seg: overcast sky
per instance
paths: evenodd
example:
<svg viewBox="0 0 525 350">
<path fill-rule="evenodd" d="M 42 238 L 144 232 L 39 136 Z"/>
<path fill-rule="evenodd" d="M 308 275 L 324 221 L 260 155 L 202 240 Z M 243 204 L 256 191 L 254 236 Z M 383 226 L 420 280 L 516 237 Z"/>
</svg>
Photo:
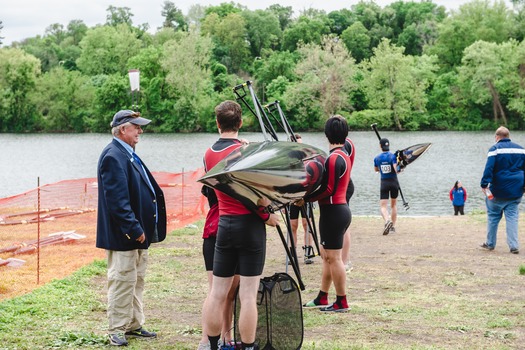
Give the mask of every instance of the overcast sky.
<svg viewBox="0 0 525 350">
<path fill-rule="evenodd" d="M 81 20 L 89 27 L 106 22 L 107 9 L 110 5 L 117 7 L 128 7 L 133 15 L 133 25 L 148 23 L 152 32 L 161 26 L 163 18 L 161 14 L 163 4 L 165 0 L 0 0 L 0 20 L 4 26 L 0 32 L 0 36 L 4 37 L 3 44 L 8 45 L 14 41 L 18 41 L 38 35 L 43 35 L 47 26 L 55 23 L 59 23 L 65 26 L 72 20 Z M 360 0 L 255 0 L 234 0 L 235 3 L 239 3 L 253 10 L 258 9 L 264 9 L 273 4 L 279 4 L 283 6 L 292 6 L 294 10 L 294 15 L 298 15 L 300 11 L 311 8 L 324 10 L 328 12 L 350 7 Z M 226 0 L 171 0 L 185 15 L 192 4 L 211 5 L 217 5 L 224 2 L 231 2 Z M 470 2 L 472 0 L 433 0 L 434 3 L 445 6 L 448 10 L 456 9 L 462 4 Z M 375 0 L 376 4 L 382 7 L 392 2 L 392 0 Z M 510 0 L 505 0 L 508 5 L 510 8 Z"/>
</svg>

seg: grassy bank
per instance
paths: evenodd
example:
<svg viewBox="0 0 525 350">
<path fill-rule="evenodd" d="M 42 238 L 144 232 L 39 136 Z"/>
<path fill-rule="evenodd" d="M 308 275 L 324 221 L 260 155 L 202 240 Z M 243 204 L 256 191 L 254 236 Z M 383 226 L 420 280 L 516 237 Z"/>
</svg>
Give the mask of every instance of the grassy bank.
<svg viewBox="0 0 525 350">
<path fill-rule="evenodd" d="M 356 217 L 352 224 L 352 262 L 355 268 L 348 274 L 347 287 L 351 310 L 344 314 L 322 314 L 317 310 L 304 310 L 304 349 L 523 349 L 525 342 L 525 276 L 520 274 L 525 265 L 525 249 L 518 255 L 509 254 L 502 225 L 496 250 L 489 253 L 478 248 L 484 240 L 486 219 L 483 214 L 460 217 L 400 218 L 395 235 L 381 236 L 381 220 L 376 217 Z M 97 261 L 65 279 L 54 281 L 24 296 L 0 302 L 0 349 L 82 348 L 107 346 L 105 334 L 106 322 L 105 261 Z M 150 341 L 131 340 L 129 349 L 196 349 L 200 336 L 200 310 L 207 286 L 201 255 L 201 223 L 197 223 L 198 228 L 185 228 L 171 233 L 166 241 L 151 249 L 145 299 L 146 328 L 159 332 L 158 339 Z M 285 270 L 284 251 L 275 230 L 269 230 L 267 263 L 264 276 Z M 302 294 L 304 301 L 314 297 L 318 291 L 321 266 L 320 258 L 316 256 L 314 265 L 300 265 L 306 289 Z M 520 221 L 520 231 L 525 233 L 525 222 Z M 335 297 L 331 289 L 330 300 Z"/>
</svg>

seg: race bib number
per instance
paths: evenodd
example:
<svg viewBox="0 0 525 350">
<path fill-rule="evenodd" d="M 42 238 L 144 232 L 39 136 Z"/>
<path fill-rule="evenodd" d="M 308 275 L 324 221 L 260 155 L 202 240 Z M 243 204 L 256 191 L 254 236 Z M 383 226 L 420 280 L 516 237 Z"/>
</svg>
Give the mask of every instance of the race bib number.
<svg viewBox="0 0 525 350">
<path fill-rule="evenodd" d="M 381 165 L 381 171 L 383 174 L 390 173 L 392 172 L 391 165 L 389 164 L 385 165 Z"/>
</svg>

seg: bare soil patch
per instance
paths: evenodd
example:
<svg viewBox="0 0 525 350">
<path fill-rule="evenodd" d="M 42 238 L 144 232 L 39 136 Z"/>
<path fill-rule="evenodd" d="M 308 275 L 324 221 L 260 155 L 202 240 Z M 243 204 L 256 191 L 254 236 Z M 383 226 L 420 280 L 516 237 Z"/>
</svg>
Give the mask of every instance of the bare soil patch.
<svg viewBox="0 0 525 350">
<path fill-rule="evenodd" d="M 505 238 L 504 221 L 500 226 L 499 242 L 495 250 L 489 253 L 479 247 L 485 238 L 486 215 L 480 214 L 455 217 L 399 217 L 396 234 L 382 236 L 382 220 L 377 217 L 355 217 L 351 226 L 352 238 L 352 261 L 354 268 L 347 276 L 347 294 L 352 311 L 342 314 L 322 314 L 317 310 L 304 310 L 304 349 L 348 349 L 355 348 L 378 349 L 438 349 L 523 349 L 525 342 L 525 276 L 519 275 L 519 266 L 525 263 L 525 250 L 519 255 L 510 254 Z M 159 339 L 153 343 L 141 344 L 142 349 L 196 349 L 200 336 L 200 314 L 202 302 L 207 292 L 207 284 L 201 253 L 201 222 L 193 234 L 170 235 L 167 240 L 151 250 L 145 303 L 148 327 L 159 331 Z M 271 228 L 268 233 L 268 250 L 264 276 L 286 271 L 284 250 L 277 232 Z M 321 261 L 317 256 L 313 265 L 299 264 L 306 289 L 302 293 L 303 302 L 316 296 L 320 283 Z M 104 278 L 98 278 L 93 281 L 93 288 L 100 290 L 101 301 L 105 301 Z M 105 321 L 105 310 L 92 317 L 100 317 L 101 323 Z M 525 223 L 522 218 L 520 222 L 520 231 L 525 232 Z M 332 288 L 329 299 L 336 299 Z M 291 267 L 288 272 L 293 276 Z"/>
</svg>

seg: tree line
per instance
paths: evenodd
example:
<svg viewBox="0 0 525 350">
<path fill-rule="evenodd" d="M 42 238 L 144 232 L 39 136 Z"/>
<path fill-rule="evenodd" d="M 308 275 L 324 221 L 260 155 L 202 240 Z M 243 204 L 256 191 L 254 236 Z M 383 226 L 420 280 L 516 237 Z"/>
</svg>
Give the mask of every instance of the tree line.
<svg viewBox="0 0 525 350">
<path fill-rule="evenodd" d="M 118 109 L 135 109 L 155 121 L 147 127 L 154 132 L 177 132 L 216 131 L 213 108 L 224 99 L 235 99 L 231 88 L 250 79 L 263 104 L 278 101 L 294 130 L 301 131 L 321 130 L 326 118 L 334 114 L 344 115 L 353 130 L 368 129 L 372 122 L 384 129 L 401 130 L 474 130 L 493 129 L 498 125 L 506 125 L 512 129 L 525 129 L 525 0 L 512 0 L 512 9 L 502 1 L 474 0 L 450 11 L 428 0 L 418 2 L 396 1 L 382 8 L 373 1 L 362 1 L 345 9 L 329 12 L 310 8 L 295 16 L 292 8 L 275 4 L 263 10 L 252 10 L 233 2 L 212 6 L 193 5 L 185 15 L 172 1 L 165 1 L 162 7 L 163 25 L 152 34 L 148 24 L 134 25 L 130 8 L 108 6 L 105 24 L 88 27 L 80 20 L 71 20 L 66 26 L 56 23 L 49 25 L 43 34 L 0 48 L 0 132 L 107 132 L 113 115 Z M 140 92 L 132 99 L 128 77 L 128 69 L 140 70 Z M 254 116 L 245 111 L 245 130 L 257 130 L 258 126 Z"/>
</svg>

